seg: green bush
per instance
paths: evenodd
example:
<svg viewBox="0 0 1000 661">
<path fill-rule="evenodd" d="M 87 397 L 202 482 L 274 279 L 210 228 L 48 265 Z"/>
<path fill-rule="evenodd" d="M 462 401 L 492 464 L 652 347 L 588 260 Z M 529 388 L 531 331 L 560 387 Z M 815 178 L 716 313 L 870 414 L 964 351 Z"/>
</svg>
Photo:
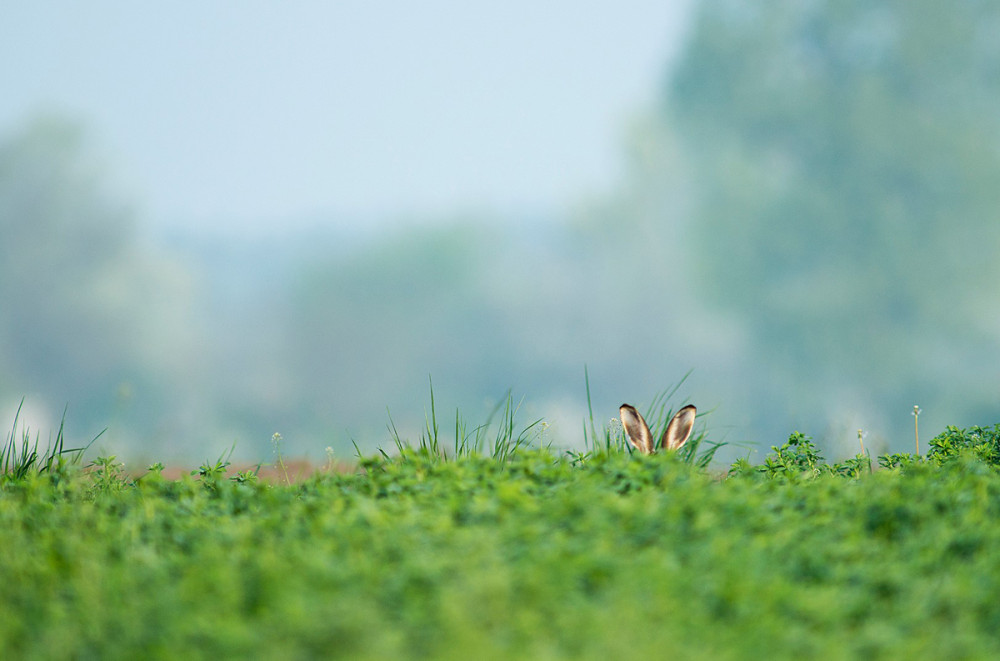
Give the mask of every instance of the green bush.
<svg viewBox="0 0 1000 661">
<path fill-rule="evenodd" d="M 969 452 L 941 464 L 929 461 L 843 480 L 844 471 L 826 465 L 806 436 L 795 435 L 751 478 L 722 479 L 668 454 L 644 456 L 598 451 L 581 460 L 525 448 L 504 462 L 471 454 L 445 461 L 415 450 L 403 458 L 366 458 L 354 474 L 319 474 L 301 484 L 272 486 L 255 479 L 224 478 L 210 470 L 167 481 L 156 469 L 137 479 L 123 477 L 112 457 L 88 468 L 31 474 L 0 487 L 0 646 L 6 657 L 22 659 L 309 658 L 392 659 L 625 658 L 799 659 L 997 658 L 1000 574 L 993 552 L 1000 540 L 1000 475 Z"/>
<path fill-rule="evenodd" d="M 986 428 L 975 426 L 962 430 L 950 425 L 946 430 L 930 441 L 931 448 L 928 454 L 928 459 L 940 463 L 946 463 L 965 453 L 969 453 L 989 465 L 995 467 L 1000 466 L 1000 423 L 992 428 Z"/>
</svg>

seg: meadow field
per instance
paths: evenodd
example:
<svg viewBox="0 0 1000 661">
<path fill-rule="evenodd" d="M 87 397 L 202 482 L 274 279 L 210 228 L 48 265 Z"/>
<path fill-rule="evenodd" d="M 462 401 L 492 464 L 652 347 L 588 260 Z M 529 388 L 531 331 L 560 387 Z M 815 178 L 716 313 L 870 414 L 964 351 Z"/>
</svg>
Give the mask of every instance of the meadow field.
<svg viewBox="0 0 1000 661">
<path fill-rule="evenodd" d="M 222 459 L 178 479 L 167 479 L 157 464 L 133 477 L 111 456 L 90 461 L 52 452 L 31 457 L 8 437 L 0 497 L 0 651 L 9 659 L 714 659 L 1000 659 L 1000 491 L 998 428 L 946 429 L 925 454 L 826 463 L 808 437 L 796 433 L 758 465 L 704 466 L 712 446 L 699 436 L 687 453 L 636 455 L 610 433 L 584 454 L 529 447 L 506 436 L 500 446 L 443 450 L 424 439 L 417 446 L 361 459 L 349 471 L 320 470 L 304 481 L 259 479 L 251 470 L 229 475 Z"/>
</svg>

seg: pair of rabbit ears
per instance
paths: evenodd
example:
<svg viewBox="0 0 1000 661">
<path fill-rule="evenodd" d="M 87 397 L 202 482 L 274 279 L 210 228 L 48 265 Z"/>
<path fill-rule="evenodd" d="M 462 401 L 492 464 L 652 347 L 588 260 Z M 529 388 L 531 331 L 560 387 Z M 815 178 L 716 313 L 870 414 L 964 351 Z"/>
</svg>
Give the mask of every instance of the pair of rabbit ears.
<svg viewBox="0 0 1000 661">
<path fill-rule="evenodd" d="M 654 444 L 652 434 L 646 422 L 638 411 L 632 406 L 624 403 L 620 408 L 620 417 L 629 442 L 637 449 L 644 454 L 653 454 L 658 447 Z M 691 435 L 697 411 L 695 406 L 687 405 L 682 408 L 674 415 L 663 434 L 660 441 L 660 447 L 669 450 L 676 450 L 682 447 Z"/>
</svg>

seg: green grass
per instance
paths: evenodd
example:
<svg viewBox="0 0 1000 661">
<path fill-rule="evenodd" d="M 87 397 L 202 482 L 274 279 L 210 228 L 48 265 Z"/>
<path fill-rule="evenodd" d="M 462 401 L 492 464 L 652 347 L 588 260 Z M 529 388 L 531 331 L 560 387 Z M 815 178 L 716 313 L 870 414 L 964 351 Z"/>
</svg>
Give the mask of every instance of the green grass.
<svg viewBox="0 0 1000 661">
<path fill-rule="evenodd" d="M 266 485 L 247 474 L 225 477 L 225 456 L 176 482 L 164 479 L 156 468 L 133 480 L 113 457 L 98 458 L 87 469 L 68 463 L 5 480 L 0 493 L 0 648 L 7 659 L 312 659 L 649 659 L 799 659 L 998 658 L 1000 621 L 1000 479 L 992 462 L 1000 429 L 949 430 L 933 441 L 929 456 L 871 474 L 827 465 L 807 438 L 796 434 L 759 466 L 740 464 L 724 479 L 670 454 L 643 456 L 597 450 L 576 457 L 521 447 L 503 460 L 475 453 L 446 457 L 402 444 L 400 457 L 365 457 L 351 474 L 322 473 L 299 485 Z"/>
<path fill-rule="evenodd" d="M 112 455 L 82 463 L 84 448 L 66 451 L 62 429 L 44 452 L 16 422 L 5 446 L 0 488 L 0 644 L 3 658 L 32 659 L 512 659 L 800 659 L 997 658 L 1000 653 L 1000 559 L 1000 427 L 949 428 L 930 441 L 928 455 L 900 454 L 878 458 L 878 471 L 863 454 L 830 464 L 809 437 L 795 432 L 758 465 L 739 460 L 725 473 L 707 467 L 718 446 L 697 433 L 688 452 L 633 455 L 620 430 L 590 426 L 587 451 L 571 453 L 540 446 L 541 422 L 519 425 L 510 393 L 484 424 L 470 430 L 457 412 L 451 440 L 439 429 L 433 391 L 425 430 L 415 445 L 393 435 L 394 451 L 361 458 L 352 473 L 321 472 L 302 483 L 291 484 L 275 437 L 279 482 L 267 485 L 252 470 L 229 475 L 229 452 L 176 480 L 166 480 L 158 463 L 136 478 Z M 655 428 L 670 419 L 669 391 L 646 409 Z"/>
<path fill-rule="evenodd" d="M 0 448 L 0 479 L 21 479 L 33 472 L 47 472 L 59 467 L 66 463 L 78 463 L 82 458 L 83 454 L 101 434 L 83 448 L 66 448 L 64 435 L 65 421 L 65 410 L 54 442 L 51 438 L 45 449 L 39 451 L 40 436 L 37 432 L 32 442 L 30 429 L 24 425 L 19 429 L 20 415 L 24 402 L 23 398 L 16 411 L 11 429 L 4 444 Z"/>
<path fill-rule="evenodd" d="M 419 438 L 416 448 L 420 454 L 444 461 L 465 457 L 488 455 L 498 462 L 503 463 L 514 456 L 518 451 L 538 444 L 545 426 L 541 418 L 518 430 L 516 419 L 522 402 L 515 403 L 509 390 L 488 416 L 485 422 L 470 430 L 467 423 L 457 409 L 455 415 L 453 443 L 449 451 L 438 422 L 433 387 L 430 380 L 430 411 L 425 417 L 425 428 Z M 393 423 L 390 412 L 388 428 L 399 456 L 407 456 L 405 450 L 415 448 L 412 444 L 402 438 Z M 390 456 L 386 450 L 379 449 L 380 454 L 388 460 Z M 362 452 L 355 446 L 360 458 Z M 494 424 L 499 415 L 499 421 Z"/>
</svg>

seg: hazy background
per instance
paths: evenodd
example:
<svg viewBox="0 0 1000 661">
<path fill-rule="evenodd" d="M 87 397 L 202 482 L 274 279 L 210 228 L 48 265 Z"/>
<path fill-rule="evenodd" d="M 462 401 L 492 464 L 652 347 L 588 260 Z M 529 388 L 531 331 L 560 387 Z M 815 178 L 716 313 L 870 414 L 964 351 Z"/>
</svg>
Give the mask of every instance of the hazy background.
<svg viewBox="0 0 1000 661">
<path fill-rule="evenodd" d="M 274 431 L 284 435 L 284 453 L 322 458 L 327 445 L 342 457 L 390 445 L 387 409 L 403 435 L 415 437 L 424 420 L 431 374 L 441 427 L 451 429 L 455 407 L 476 424 L 509 389 L 524 402 L 521 419 L 546 418 L 545 439 L 567 447 L 581 445 L 587 365 L 598 425 L 614 417 L 622 400 L 644 405 L 693 370 L 676 397 L 699 404 L 710 438 L 765 450 L 797 429 L 818 437 L 831 457 L 854 452 L 859 427 L 875 452 L 912 450 L 913 404 L 920 404 L 923 442 L 946 426 L 1000 423 L 1000 40 L 1000 6 L 990 3 L 818 1 L 809 3 L 561 2 L 521 2 L 179 2 L 153 9 L 118 2 L 5 4 L 0 14 L 0 403 L 8 421 L 23 395 L 29 424 L 46 436 L 67 404 L 70 439 L 84 442 L 106 427 L 98 449 L 129 457 L 187 461 L 213 459 L 236 442 L 236 457 L 267 460 Z"/>
</svg>

